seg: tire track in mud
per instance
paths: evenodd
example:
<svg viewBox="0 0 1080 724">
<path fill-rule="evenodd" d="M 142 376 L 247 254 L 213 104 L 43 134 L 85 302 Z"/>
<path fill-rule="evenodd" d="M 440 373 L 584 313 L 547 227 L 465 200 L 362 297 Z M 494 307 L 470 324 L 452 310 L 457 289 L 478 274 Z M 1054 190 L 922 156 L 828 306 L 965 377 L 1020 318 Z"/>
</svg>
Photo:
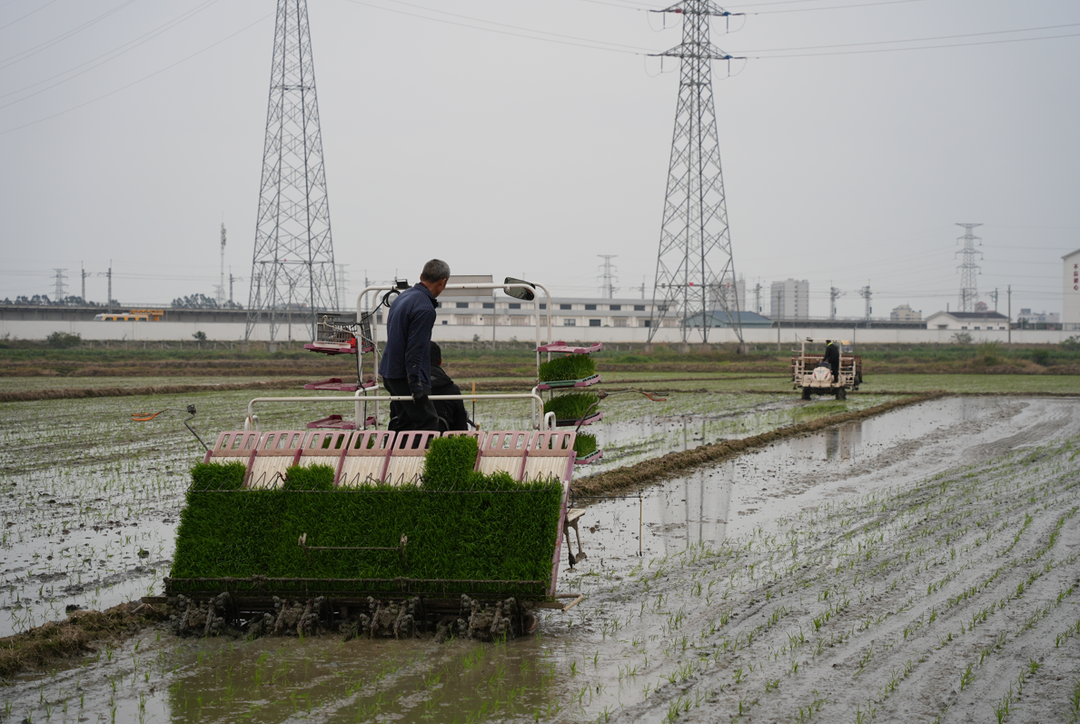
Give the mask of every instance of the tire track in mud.
<svg viewBox="0 0 1080 724">
<path fill-rule="evenodd" d="M 602 624 L 600 644 L 611 634 L 619 643 L 605 646 L 604 657 L 620 668 L 597 675 L 614 693 L 597 704 L 622 705 L 611 721 L 661 720 L 779 722 L 814 716 L 826 722 L 995 721 L 999 710 L 1024 711 L 1020 721 L 1064 721 L 1080 656 L 1080 504 L 1079 437 L 1053 448 L 1017 453 L 883 492 L 820 506 L 783 522 L 775 535 L 759 530 L 747 540 L 726 541 L 715 547 L 697 546 L 639 567 L 625 580 L 591 595 Z"/>
</svg>

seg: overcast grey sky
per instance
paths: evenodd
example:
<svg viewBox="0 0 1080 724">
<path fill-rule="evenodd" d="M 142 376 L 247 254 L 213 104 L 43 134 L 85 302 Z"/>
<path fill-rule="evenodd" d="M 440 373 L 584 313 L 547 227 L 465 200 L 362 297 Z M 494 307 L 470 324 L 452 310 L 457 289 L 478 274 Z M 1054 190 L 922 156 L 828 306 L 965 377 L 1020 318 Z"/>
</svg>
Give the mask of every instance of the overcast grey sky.
<svg viewBox="0 0 1080 724">
<path fill-rule="evenodd" d="M 772 0 L 724 6 L 747 15 L 713 22 L 713 43 L 745 61 L 714 63 L 714 86 L 735 268 L 749 287 L 791 277 L 810 280 L 811 315 L 827 315 L 829 286 L 841 288 L 840 316 L 863 314 L 859 288 L 870 285 L 876 317 L 905 302 L 926 315 L 958 304 L 961 222 L 982 223 L 980 295 L 1013 287 L 1012 309 L 1061 310 L 1061 256 L 1079 247 L 1080 3 L 1071 0 Z M 646 12 L 664 6 L 635 0 L 308 0 L 336 260 L 346 265 L 350 291 L 400 275 L 415 281 L 426 258 L 444 257 L 456 273 L 528 276 L 567 296 L 599 296 L 599 254 L 616 254 L 619 296 L 651 296 L 678 84 L 677 61 L 647 56 L 680 43 L 679 17 Z M 235 300 L 247 305 L 269 80 L 276 0 L 0 0 L 0 297 L 54 293 L 53 268 L 66 268 L 68 293 L 80 294 L 80 262 L 88 269 L 87 298 L 105 301 L 107 268 L 112 260 L 114 296 L 123 303 L 167 303 L 179 295 L 214 292 L 219 272 L 219 226 L 229 229 L 225 263 L 238 278 Z"/>
</svg>

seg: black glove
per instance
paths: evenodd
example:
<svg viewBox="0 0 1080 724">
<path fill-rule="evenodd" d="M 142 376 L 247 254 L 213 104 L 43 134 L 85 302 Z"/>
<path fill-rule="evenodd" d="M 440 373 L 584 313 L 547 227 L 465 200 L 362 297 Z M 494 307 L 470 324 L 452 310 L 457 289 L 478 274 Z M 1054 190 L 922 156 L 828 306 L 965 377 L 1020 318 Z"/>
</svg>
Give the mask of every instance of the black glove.
<svg viewBox="0 0 1080 724">
<path fill-rule="evenodd" d="M 428 400 L 428 394 L 425 392 L 413 392 L 413 395 L 412 395 L 414 403 L 420 405 L 424 405 Z"/>
</svg>

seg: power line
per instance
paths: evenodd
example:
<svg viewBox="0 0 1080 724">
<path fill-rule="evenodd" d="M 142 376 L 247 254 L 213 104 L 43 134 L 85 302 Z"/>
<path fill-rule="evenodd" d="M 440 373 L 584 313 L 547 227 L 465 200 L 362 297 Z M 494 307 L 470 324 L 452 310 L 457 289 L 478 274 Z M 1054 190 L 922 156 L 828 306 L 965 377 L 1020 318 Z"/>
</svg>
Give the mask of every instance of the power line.
<svg viewBox="0 0 1080 724">
<path fill-rule="evenodd" d="M 201 6 L 186 12 L 129 42 L 53 76 L 1 95 L 0 98 L 5 98 L 11 95 L 17 94 L 73 72 L 96 61 L 102 61 L 49 86 L 4 105 L 0 109 L 15 105 L 46 91 L 59 86 L 133 50 L 194 16 L 220 0 L 207 0 Z"/>
<path fill-rule="evenodd" d="M 45 50 L 85 30 L 137 1 L 135 0 L 127 0 L 118 6 L 73 29 L 31 48 L 0 60 L 0 69 L 10 66 Z"/>
<path fill-rule="evenodd" d="M 57 1 L 55 0 L 48 0 L 48 1 L 31 11 L 22 16 L 21 16 L 2 26 L 0 26 L 0 30 L 3 30 L 38 12 Z"/>
<path fill-rule="evenodd" d="M 636 55 L 646 55 L 650 53 L 649 49 L 602 41 L 565 35 L 489 21 L 407 3 L 403 4 L 476 22 L 513 29 L 522 32 L 512 32 L 474 25 L 386 7 L 362 0 L 343 0 L 347 2 L 388 12 L 469 29 L 527 39 L 585 48 Z M 612 46 L 614 47 L 600 47 L 588 43 Z M 543 34 L 552 37 L 536 37 Z M 400 0 L 389 0 L 393 2 L 400 2 Z M 538 35 L 530 35 L 524 33 L 534 33 Z"/>
<path fill-rule="evenodd" d="M 171 64 L 107 93 L 66 109 L 21 125 L 0 131 L 0 135 L 5 135 L 66 114 L 83 107 L 90 105 L 143 82 L 185 62 L 227 41 L 253 27 L 272 15 L 273 13 L 265 15 L 248 25 L 221 39 Z"/>
<path fill-rule="evenodd" d="M 774 56 L 750 56 L 750 59 L 759 60 L 816 57 L 912 51 L 932 49 L 942 49 L 964 47 L 972 47 L 999 44 L 1018 43 L 1080 37 L 1080 33 L 1067 33 L 1065 34 L 1027 38 L 1017 38 L 968 43 L 955 43 L 904 48 L 885 48 L 849 51 L 782 55 Z"/>
<path fill-rule="evenodd" d="M 761 15 L 782 14 L 802 12 L 809 12 L 826 10 L 857 9 L 876 6 L 900 4 L 904 4 L 914 2 L 923 2 L 927 0 L 882 0 L 878 2 L 861 3 L 857 4 L 804 8 L 797 8 L 782 10 L 773 10 L 761 12 L 746 12 L 745 15 Z"/>
<path fill-rule="evenodd" d="M 755 49 L 740 51 L 746 53 L 785 52 L 800 50 L 813 50 L 906 43 L 920 42 L 975 37 L 1013 33 L 1032 32 L 1073 27 L 1080 27 L 1080 23 L 1070 23 L 1057 25 L 973 33 L 896 40 L 874 41 L 862 43 L 852 43 L 816 46 L 805 46 L 789 48 L 769 49 Z"/>
</svg>

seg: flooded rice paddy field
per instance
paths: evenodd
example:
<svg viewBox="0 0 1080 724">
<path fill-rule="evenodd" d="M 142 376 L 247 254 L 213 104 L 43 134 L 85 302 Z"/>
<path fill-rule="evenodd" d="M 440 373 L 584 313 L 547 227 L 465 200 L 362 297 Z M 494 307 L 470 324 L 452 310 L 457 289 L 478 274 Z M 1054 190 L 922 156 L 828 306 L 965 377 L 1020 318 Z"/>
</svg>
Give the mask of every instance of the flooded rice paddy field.
<svg viewBox="0 0 1080 724">
<path fill-rule="evenodd" d="M 499 644 L 374 641 L 338 639 L 180 640 L 157 629 L 41 674 L 21 676 L 0 689 L 3 721 L 393 721 L 845 721 L 1066 721 L 1080 709 L 1076 676 L 1080 647 L 1080 528 L 1076 526 L 1080 403 L 1070 399 L 953 398 L 937 400 L 783 442 L 617 498 L 577 501 L 589 508 L 581 527 L 587 559 L 561 574 L 559 590 L 585 592 L 586 600 L 567 613 L 545 613 L 536 636 Z M 67 604 L 98 608 L 159 591 L 171 561 L 174 531 L 197 445 L 174 412 L 138 425 L 129 413 L 197 404 L 196 430 L 208 434 L 236 427 L 250 393 L 7 403 L 0 436 L 0 628 L 5 634 L 63 616 Z M 605 422 L 596 427 L 612 465 L 885 401 L 884 397 L 802 402 L 792 396 L 712 394 L 699 385 L 660 404 L 623 393 L 604 400 Z M 297 426 L 324 413 L 325 407 L 300 405 L 262 410 L 264 428 Z M 523 424 L 508 406 L 483 420 L 487 428 Z"/>
<path fill-rule="evenodd" d="M 202 447 L 183 425 L 187 403 L 197 405 L 191 425 L 210 444 L 219 431 L 241 428 L 248 401 L 257 396 L 313 396 L 319 394 L 289 389 L 277 393 L 241 391 L 111 398 L 0 403 L 4 410 L 0 434 L 0 637 L 65 616 L 67 606 L 99 609 L 161 591 L 161 580 L 171 565 L 175 533 L 191 466 L 202 458 Z M 837 411 L 827 401 L 809 405 L 788 397 L 673 392 L 667 401 L 639 409 L 644 396 L 617 393 L 603 403 L 609 424 L 593 426 L 611 448 L 603 464 L 618 465 L 694 445 L 694 435 L 714 440 Z M 255 408 L 263 429 L 296 429 L 336 411 L 351 417 L 353 404 L 338 402 L 262 403 Z M 477 407 L 477 418 L 485 429 L 525 429 L 528 425 L 528 408 L 520 402 Z M 166 410 L 150 422 L 132 422 L 132 413 Z M 872 398 L 846 404 L 874 404 Z"/>
</svg>

